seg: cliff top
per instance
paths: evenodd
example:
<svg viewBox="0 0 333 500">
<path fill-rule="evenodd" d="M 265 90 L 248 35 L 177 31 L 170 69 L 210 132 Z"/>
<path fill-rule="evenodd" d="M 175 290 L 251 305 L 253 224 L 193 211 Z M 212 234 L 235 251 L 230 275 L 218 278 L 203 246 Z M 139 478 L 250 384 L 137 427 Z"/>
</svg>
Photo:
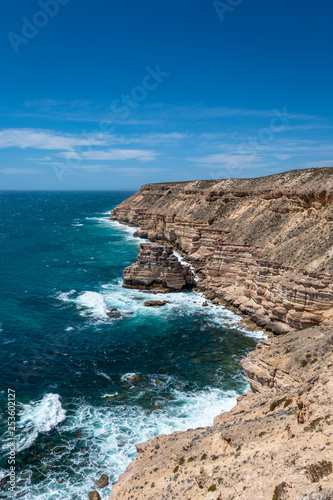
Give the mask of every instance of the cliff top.
<svg viewBox="0 0 333 500">
<path fill-rule="evenodd" d="M 251 178 L 239 178 L 221 179 L 203 180 L 181 181 L 172 182 L 150 183 L 142 186 L 142 189 L 155 186 L 175 186 L 184 187 L 187 185 L 195 184 L 199 189 L 209 189 L 215 186 L 229 190 L 238 189 L 269 189 L 274 190 L 283 187 L 287 189 L 295 189 L 299 190 L 302 185 L 303 189 L 319 189 L 332 190 L 333 186 L 333 167 L 329 167 L 302 169 L 298 169 L 266 176 Z"/>
</svg>

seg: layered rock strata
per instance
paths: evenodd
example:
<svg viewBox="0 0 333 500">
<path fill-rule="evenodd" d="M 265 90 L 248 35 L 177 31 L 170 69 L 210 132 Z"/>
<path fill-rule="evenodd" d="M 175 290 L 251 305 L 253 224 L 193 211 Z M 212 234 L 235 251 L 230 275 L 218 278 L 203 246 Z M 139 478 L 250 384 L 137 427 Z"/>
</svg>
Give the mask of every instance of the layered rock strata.
<svg viewBox="0 0 333 500">
<path fill-rule="evenodd" d="M 163 435 L 137 446 L 138 455 L 112 489 L 110 500 L 160 500 L 165 499 L 204 500 L 328 500 L 333 498 L 333 410 L 332 406 L 333 384 L 333 327 L 315 327 L 292 333 L 259 342 L 256 349 L 242 363 L 251 386 L 250 390 L 238 399 L 238 404 L 234 409 L 215 418 L 213 426 L 184 432 L 176 432 L 169 436 Z"/>
<path fill-rule="evenodd" d="M 130 288 L 149 289 L 153 289 L 161 291 L 179 291 L 186 288 L 188 289 L 194 287 L 194 276 L 189 266 L 183 266 L 174 254 L 172 246 L 146 243 L 141 243 L 137 262 L 128 267 L 124 271 L 124 287 Z"/>
<path fill-rule="evenodd" d="M 333 168 L 324 168 L 293 171 L 256 179 L 236 179 L 154 184 L 145 185 L 134 195 L 113 210 L 112 217 L 122 223 L 141 227 L 136 235 L 171 245 L 185 255 L 201 273 L 200 289 L 219 299 L 234 305 L 261 326 L 276 333 L 282 333 L 321 324 L 329 324 L 333 318 Z"/>
</svg>

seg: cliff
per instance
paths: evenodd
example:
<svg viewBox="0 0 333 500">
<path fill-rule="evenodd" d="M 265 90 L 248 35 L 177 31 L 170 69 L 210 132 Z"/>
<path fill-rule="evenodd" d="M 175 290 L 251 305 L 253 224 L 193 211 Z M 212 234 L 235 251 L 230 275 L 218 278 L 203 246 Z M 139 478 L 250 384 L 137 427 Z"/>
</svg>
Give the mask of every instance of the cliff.
<svg viewBox="0 0 333 500">
<path fill-rule="evenodd" d="M 137 262 L 128 267 L 124 271 L 124 287 L 130 288 L 147 289 L 153 289 L 161 291 L 179 291 L 186 288 L 189 289 L 193 287 L 195 283 L 193 274 L 189 266 L 182 266 L 174 254 L 171 246 L 154 244 L 141 243 L 139 252 Z"/>
<path fill-rule="evenodd" d="M 234 305 L 247 314 L 260 326 L 279 334 L 322 324 L 329 324 L 333 317 L 333 168 L 294 170 L 280 174 L 254 179 L 236 179 L 153 184 L 146 185 L 112 211 L 112 217 L 122 223 L 141 227 L 137 235 L 156 241 L 168 243 L 185 255 L 187 260 L 194 264 L 201 278 L 197 286 L 211 296 Z"/>
<path fill-rule="evenodd" d="M 185 500 L 333 500 L 333 413 L 332 406 L 333 384 L 333 230 L 333 168 L 293 171 L 257 179 L 240 179 L 147 185 L 112 211 L 112 217 L 123 223 L 141 227 L 136 235 L 176 248 L 193 264 L 200 279 L 195 285 L 215 302 L 225 301 L 237 307 L 259 325 L 282 335 L 261 341 L 242 363 L 250 388 L 248 392 L 239 398 L 235 408 L 216 417 L 213 426 L 160 436 L 137 446 L 138 455 L 112 489 L 110 500 L 156 500 L 181 498 Z M 142 274 L 149 277 L 150 268 L 144 258 L 140 269 L 139 261 L 128 269 L 132 279 Z M 153 269 L 159 259 L 156 254 L 153 259 Z M 178 279 L 184 271 L 177 269 Z M 150 253 L 149 246 L 144 251 Z"/>
<path fill-rule="evenodd" d="M 137 446 L 138 455 L 113 487 L 110 500 L 160 500 L 165 499 L 204 500 L 333 500 L 333 494 L 333 410 L 332 406 L 333 384 L 333 327 L 315 327 L 295 333 L 291 333 L 259 342 L 256 349 L 242 363 L 252 388 L 239 399 L 235 408 L 216 417 L 213 426 L 160 436 Z"/>
</svg>

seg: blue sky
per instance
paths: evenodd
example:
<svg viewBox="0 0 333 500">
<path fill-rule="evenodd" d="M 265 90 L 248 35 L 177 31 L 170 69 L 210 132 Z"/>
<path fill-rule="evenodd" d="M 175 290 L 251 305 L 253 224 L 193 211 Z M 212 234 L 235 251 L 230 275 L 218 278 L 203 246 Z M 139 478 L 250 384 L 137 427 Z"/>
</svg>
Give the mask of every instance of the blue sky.
<svg viewBox="0 0 333 500">
<path fill-rule="evenodd" d="M 0 111 L 0 189 L 136 189 L 148 182 L 259 176 L 299 168 L 333 166 L 332 31 L 333 4 L 327 0 L 292 2 L 284 0 L 218 0 L 159 0 L 98 0 L 94 2 L 86 0 L 6 0 L 0 22 L 1 77 Z"/>
</svg>

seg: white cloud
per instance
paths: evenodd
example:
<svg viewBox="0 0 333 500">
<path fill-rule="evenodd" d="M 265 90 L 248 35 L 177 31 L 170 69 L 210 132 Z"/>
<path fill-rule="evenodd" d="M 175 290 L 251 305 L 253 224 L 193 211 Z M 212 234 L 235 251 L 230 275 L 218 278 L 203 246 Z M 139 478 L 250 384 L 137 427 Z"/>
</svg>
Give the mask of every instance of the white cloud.
<svg viewBox="0 0 333 500">
<path fill-rule="evenodd" d="M 82 171 L 94 173 L 105 172 L 130 173 L 134 175 L 138 174 L 137 175 L 145 173 L 155 172 L 168 171 L 169 169 L 162 168 L 128 167 L 114 167 L 107 165 L 81 165 L 73 168 L 77 171 Z"/>
<path fill-rule="evenodd" d="M 11 168 L 10 167 L 6 168 L 0 169 L 0 173 L 7 175 L 29 175 L 39 174 L 43 173 L 39 170 L 31 168 Z"/>
<path fill-rule="evenodd" d="M 274 157 L 279 160 L 287 160 L 291 158 L 292 156 L 289 154 L 275 154 Z"/>
<path fill-rule="evenodd" d="M 80 146 L 100 146 L 105 144 L 105 139 L 101 138 L 98 134 L 94 134 L 83 136 L 77 136 L 66 134 L 62 134 L 51 130 L 35 129 L 8 129 L 0 130 L 0 148 L 9 148 L 13 147 L 23 149 L 30 148 L 48 150 L 68 150 Z"/>
<path fill-rule="evenodd" d="M 115 160 L 122 161 L 127 160 L 136 159 L 143 162 L 151 161 L 155 159 L 158 153 L 149 150 L 123 149 L 116 149 L 102 150 L 98 150 L 84 151 L 80 154 L 75 151 L 72 151 L 59 153 L 59 157 L 60 156 L 68 160 L 93 160 L 106 161 Z"/>
<path fill-rule="evenodd" d="M 217 154 L 213 154 L 202 157 L 194 158 L 190 158 L 189 160 L 194 162 L 211 166 L 215 164 L 219 165 L 227 163 L 251 162 L 256 158 L 255 154 L 251 155 L 243 154 L 231 154 L 219 153 Z"/>
<path fill-rule="evenodd" d="M 188 134 L 176 132 L 172 132 L 168 133 L 152 133 L 140 135 L 128 136 L 110 136 L 108 141 L 117 144 L 142 144 L 151 146 L 154 145 L 159 145 L 161 144 L 178 142 L 186 138 Z"/>
</svg>

